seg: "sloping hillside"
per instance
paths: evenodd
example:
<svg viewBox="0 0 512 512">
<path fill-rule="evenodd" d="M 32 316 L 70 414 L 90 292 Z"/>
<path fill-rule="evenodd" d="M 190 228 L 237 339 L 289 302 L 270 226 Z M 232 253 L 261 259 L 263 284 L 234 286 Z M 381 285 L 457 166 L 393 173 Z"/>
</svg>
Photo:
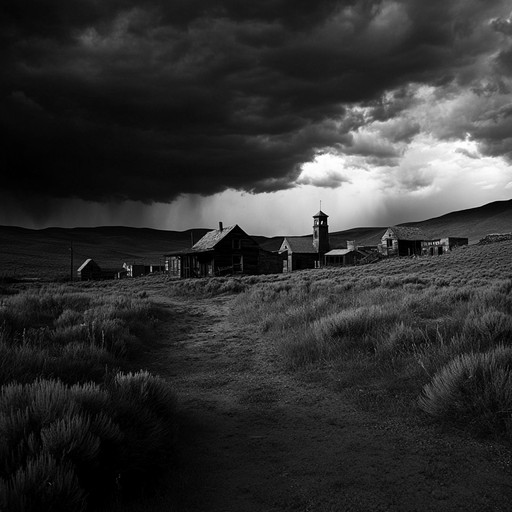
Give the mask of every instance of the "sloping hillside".
<svg viewBox="0 0 512 512">
<path fill-rule="evenodd" d="M 431 234 L 435 236 L 464 236 L 469 238 L 471 243 L 477 242 L 481 238 L 490 233 L 503 233 L 512 231 L 512 200 L 494 202 L 475 208 L 453 212 L 439 217 L 420 222 L 408 223 L 403 225 L 419 227 Z"/>
<path fill-rule="evenodd" d="M 399 224 L 405 226 L 418 227 L 432 237 L 460 236 L 469 238 L 469 243 L 476 243 L 487 234 L 512 232 L 512 200 L 500 201 L 487 204 L 480 207 L 452 212 L 442 216 L 419 222 L 411 222 Z M 365 227 L 330 233 L 331 246 L 336 247 L 344 246 L 346 240 L 354 240 L 360 245 L 374 245 L 378 243 L 387 226 L 385 227 Z"/>
</svg>

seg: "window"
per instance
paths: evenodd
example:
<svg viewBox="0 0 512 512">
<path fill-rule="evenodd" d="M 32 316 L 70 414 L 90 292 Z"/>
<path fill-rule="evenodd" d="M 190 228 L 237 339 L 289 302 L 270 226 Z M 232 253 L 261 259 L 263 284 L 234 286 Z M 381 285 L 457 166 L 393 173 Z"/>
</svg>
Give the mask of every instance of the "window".
<svg viewBox="0 0 512 512">
<path fill-rule="evenodd" d="M 235 249 L 240 249 L 241 247 L 241 240 L 239 239 L 233 239 L 232 242 L 232 248 Z"/>
<path fill-rule="evenodd" d="M 393 245 L 393 239 L 389 238 L 385 241 L 387 242 L 387 247 L 392 247 Z"/>
</svg>

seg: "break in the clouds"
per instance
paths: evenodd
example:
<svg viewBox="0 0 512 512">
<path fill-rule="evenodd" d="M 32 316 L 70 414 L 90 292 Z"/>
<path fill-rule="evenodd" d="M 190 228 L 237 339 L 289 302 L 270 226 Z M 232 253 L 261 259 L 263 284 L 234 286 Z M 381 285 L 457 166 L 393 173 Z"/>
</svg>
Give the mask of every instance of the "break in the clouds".
<svg viewBox="0 0 512 512">
<path fill-rule="evenodd" d="M 438 175 L 431 161 L 422 160 L 419 141 L 436 144 L 464 142 L 470 136 L 475 148 L 460 147 L 457 156 L 473 162 L 485 157 L 512 160 L 512 25 L 509 15 L 510 4 L 503 0 L 292 0 L 243 1 L 239 0 L 70 0 L 6 0 L 0 7 L 2 75 L 0 79 L 2 144 L 2 195 L 12 201 L 25 197 L 27 208 L 50 214 L 52 198 L 107 202 L 167 203 L 187 194 L 213 195 L 233 190 L 261 193 L 311 186 L 329 189 L 349 186 L 362 171 L 374 177 L 373 186 L 414 192 L 435 185 Z M 307 167 L 324 154 L 337 157 L 339 165 L 320 175 Z"/>
</svg>

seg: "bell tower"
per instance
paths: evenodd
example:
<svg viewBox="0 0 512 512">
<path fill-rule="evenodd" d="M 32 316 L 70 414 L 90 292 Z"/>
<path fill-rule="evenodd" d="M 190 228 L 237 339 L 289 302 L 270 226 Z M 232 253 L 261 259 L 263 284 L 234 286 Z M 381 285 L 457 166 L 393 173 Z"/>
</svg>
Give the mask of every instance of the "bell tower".
<svg viewBox="0 0 512 512">
<path fill-rule="evenodd" d="M 313 244 L 316 250 L 320 254 L 324 254 L 330 250 L 329 240 L 328 225 L 327 223 L 328 215 L 320 210 L 317 214 L 313 216 L 314 221 L 313 230 Z"/>
</svg>

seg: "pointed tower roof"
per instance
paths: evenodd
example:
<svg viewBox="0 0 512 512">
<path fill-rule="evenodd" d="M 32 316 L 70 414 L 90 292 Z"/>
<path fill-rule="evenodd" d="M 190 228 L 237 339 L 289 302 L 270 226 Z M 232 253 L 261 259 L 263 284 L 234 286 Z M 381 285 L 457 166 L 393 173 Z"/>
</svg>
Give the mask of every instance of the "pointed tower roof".
<svg viewBox="0 0 512 512">
<path fill-rule="evenodd" d="M 328 215 L 323 212 L 321 210 L 313 216 L 313 218 L 322 217 L 328 217 Z"/>
</svg>

